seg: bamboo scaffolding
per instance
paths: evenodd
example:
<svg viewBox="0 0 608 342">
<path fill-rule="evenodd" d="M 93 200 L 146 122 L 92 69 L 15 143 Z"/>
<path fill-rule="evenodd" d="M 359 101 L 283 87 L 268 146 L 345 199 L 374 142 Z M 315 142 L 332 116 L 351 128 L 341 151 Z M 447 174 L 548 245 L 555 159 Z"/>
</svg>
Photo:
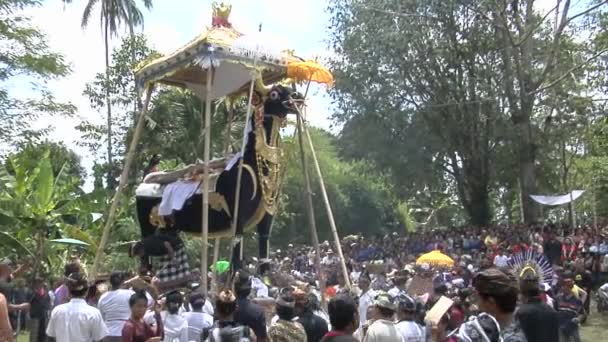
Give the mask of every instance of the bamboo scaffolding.
<svg viewBox="0 0 608 342">
<path fill-rule="evenodd" d="M 305 182 L 305 192 L 307 211 L 310 231 L 315 252 L 314 262 L 318 280 L 319 282 L 322 298 L 322 304 L 325 308 L 325 281 L 322 276 L 320 261 L 320 252 L 319 241 L 316 228 L 315 216 L 312 198 L 312 194 L 307 160 L 304 149 L 303 134 L 302 135 L 303 127 L 303 119 L 300 111 L 298 109 L 297 122 L 297 132 L 300 151 L 300 158 L 302 170 Z"/>
<path fill-rule="evenodd" d="M 208 267 L 208 238 L 209 222 L 208 218 L 209 210 L 209 167 L 210 153 L 211 117 L 211 92 L 213 72 L 213 67 L 211 64 L 206 74 L 206 93 L 204 113 L 204 151 L 203 155 L 204 163 L 204 170 L 202 196 L 202 232 L 201 236 L 202 240 L 201 259 L 201 286 L 203 295 L 206 297 L 208 292 L 208 275 L 207 271 Z"/>
<path fill-rule="evenodd" d="M 138 119 L 130 146 L 125 159 L 125 163 L 122 171 L 118 186 L 112 200 L 107 219 L 103 229 L 102 236 L 97 249 L 91 273 L 91 278 L 94 279 L 96 278 L 104 251 L 108 241 L 111 228 L 115 220 L 117 210 L 122 194 L 127 182 L 129 171 L 135 155 L 135 151 L 145 125 L 145 118 L 146 118 L 153 89 L 153 85 L 147 88 L 143 109 Z"/>
<path fill-rule="evenodd" d="M 323 177 L 313 144 L 307 127 L 303 124 L 303 129 L 306 135 L 317 175 L 324 203 L 335 243 L 339 258 L 344 280 L 347 288 L 351 288 L 351 285 L 347 268 L 340 242 L 339 236 L 330 202 L 327 193 Z"/>
</svg>

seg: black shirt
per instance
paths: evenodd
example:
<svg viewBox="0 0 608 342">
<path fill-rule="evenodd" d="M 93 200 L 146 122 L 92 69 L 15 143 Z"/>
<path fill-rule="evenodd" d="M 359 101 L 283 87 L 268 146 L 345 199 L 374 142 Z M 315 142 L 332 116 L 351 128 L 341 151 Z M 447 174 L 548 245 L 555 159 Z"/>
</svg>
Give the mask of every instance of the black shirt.
<svg viewBox="0 0 608 342">
<path fill-rule="evenodd" d="M 237 309 L 234 315 L 234 320 L 239 323 L 247 326 L 253 330 L 254 334 L 258 337 L 263 338 L 267 338 L 266 322 L 265 313 L 262 307 L 258 305 L 253 303 L 246 298 L 244 299 L 237 299 Z"/>
<path fill-rule="evenodd" d="M 31 296 L 29 302 L 31 306 L 30 313 L 31 318 L 41 319 L 45 318 L 48 311 L 51 307 L 51 301 L 47 289 L 43 287 L 39 289 L 32 291 L 30 295 Z"/>
<path fill-rule="evenodd" d="M 515 315 L 521 326 L 528 341 L 532 342 L 552 342 L 559 341 L 559 322 L 558 313 L 549 306 L 538 299 L 532 302 L 520 305 Z"/>
<path fill-rule="evenodd" d="M 298 321 L 304 328 L 306 332 L 308 342 L 319 342 L 328 331 L 328 327 L 326 321 L 322 318 L 309 311 L 308 311 L 299 316 Z"/>
<path fill-rule="evenodd" d="M 165 234 L 158 234 L 156 235 L 150 236 L 142 240 L 143 245 L 146 256 L 163 256 L 168 254 L 165 244 L 165 242 L 169 242 L 175 251 L 182 246 L 183 242 L 177 235 Z"/>
<path fill-rule="evenodd" d="M 554 240 L 547 241 L 544 245 L 545 256 L 547 257 L 552 264 L 558 264 L 560 260 L 561 254 L 561 244 L 558 240 L 552 239 Z"/>
</svg>

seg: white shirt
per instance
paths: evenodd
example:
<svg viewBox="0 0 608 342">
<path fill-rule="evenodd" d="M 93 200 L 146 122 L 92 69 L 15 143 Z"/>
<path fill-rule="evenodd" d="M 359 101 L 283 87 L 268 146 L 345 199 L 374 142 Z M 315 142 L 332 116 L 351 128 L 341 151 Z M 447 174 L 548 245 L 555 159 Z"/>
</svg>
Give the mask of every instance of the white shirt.
<svg viewBox="0 0 608 342">
<path fill-rule="evenodd" d="M 212 303 L 207 299 L 203 307 L 203 313 L 205 313 L 213 317 L 214 315 L 214 309 Z M 189 303 L 185 303 L 180 307 L 179 312 L 179 314 L 182 314 L 186 312 L 190 312 L 193 311 L 191 306 Z"/>
<path fill-rule="evenodd" d="M 496 255 L 494 259 L 494 265 L 498 267 L 507 267 L 508 265 L 509 257 L 508 257 L 504 255 Z"/>
<path fill-rule="evenodd" d="M 260 279 L 256 277 L 252 277 L 252 281 L 251 283 L 252 287 L 255 291 L 255 297 L 259 298 L 260 297 L 268 297 L 268 288 Z"/>
<path fill-rule="evenodd" d="M 125 323 L 131 316 L 131 310 L 129 304 L 129 299 L 135 292 L 128 289 L 119 289 L 104 293 L 100 298 L 97 306 L 109 331 L 108 335 L 113 337 L 122 336 L 122 330 Z"/>
<path fill-rule="evenodd" d="M 55 338 L 57 342 L 86 342 L 99 341 L 108 335 L 108 330 L 98 309 L 88 305 L 84 299 L 78 298 L 74 298 L 67 303 L 56 306 L 53 310 L 46 331 L 47 335 Z"/>
<path fill-rule="evenodd" d="M 424 342 L 426 337 L 424 328 L 420 326 L 420 325 L 413 321 L 402 321 L 396 324 L 397 329 L 405 342 Z"/>
<path fill-rule="evenodd" d="M 164 327 L 164 337 L 163 342 L 188 342 L 188 328 L 189 330 L 188 322 L 185 318 L 177 314 L 170 314 L 166 311 L 162 311 L 161 316 Z M 155 325 L 154 311 L 150 311 L 145 314 L 144 319 L 146 323 L 151 325 Z"/>
<path fill-rule="evenodd" d="M 369 306 L 373 304 L 375 293 L 372 289 L 367 289 L 369 290 L 359 297 L 359 323 L 361 327 L 365 322 L 367 318 L 367 311 Z"/>
<path fill-rule="evenodd" d="M 181 315 L 187 320 L 188 326 L 188 331 L 189 341 L 200 342 L 203 330 L 209 328 L 213 325 L 213 317 L 203 312 L 186 312 Z"/>
<path fill-rule="evenodd" d="M 387 320 L 381 319 L 375 321 L 370 325 L 364 338 L 362 342 L 402 342 L 404 341 L 396 326 L 394 322 Z"/>
</svg>

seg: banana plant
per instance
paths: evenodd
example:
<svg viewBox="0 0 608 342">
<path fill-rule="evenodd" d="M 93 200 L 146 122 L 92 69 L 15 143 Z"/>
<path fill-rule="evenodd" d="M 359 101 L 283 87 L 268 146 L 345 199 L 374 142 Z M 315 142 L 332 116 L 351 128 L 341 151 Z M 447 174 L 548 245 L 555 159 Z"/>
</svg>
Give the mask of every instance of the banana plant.
<svg viewBox="0 0 608 342">
<path fill-rule="evenodd" d="M 39 159 L 28 158 L 24 155 L 15 155 L 8 158 L 5 167 L 0 172 L 0 229 L 4 233 L 0 235 L 0 245 L 10 249 L 10 253 L 16 253 L 18 257 L 30 256 L 34 258 L 34 276 L 39 275 L 52 267 L 52 259 L 57 256 L 54 246 L 48 244 L 47 240 L 62 236 L 66 223 L 64 219 L 68 213 L 71 203 L 77 198 L 79 193 L 78 180 L 64 172 L 65 164 L 55 178 L 48 151 Z"/>
</svg>

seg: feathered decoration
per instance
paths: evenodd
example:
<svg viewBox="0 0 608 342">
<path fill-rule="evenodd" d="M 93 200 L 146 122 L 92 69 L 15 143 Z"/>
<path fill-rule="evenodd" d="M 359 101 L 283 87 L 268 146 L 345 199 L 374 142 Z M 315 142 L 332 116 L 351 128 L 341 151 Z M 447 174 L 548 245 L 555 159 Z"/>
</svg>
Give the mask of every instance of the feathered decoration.
<svg viewBox="0 0 608 342">
<path fill-rule="evenodd" d="M 519 279 L 528 272 L 531 272 L 537 276 L 538 276 L 540 283 L 549 282 L 552 280 L 554 271 L 552 265 L 544 256 L 531 249 L 529 249 L 516 254 L 510 259 L 509 264 L 510 268 Z"/>
</svg>

